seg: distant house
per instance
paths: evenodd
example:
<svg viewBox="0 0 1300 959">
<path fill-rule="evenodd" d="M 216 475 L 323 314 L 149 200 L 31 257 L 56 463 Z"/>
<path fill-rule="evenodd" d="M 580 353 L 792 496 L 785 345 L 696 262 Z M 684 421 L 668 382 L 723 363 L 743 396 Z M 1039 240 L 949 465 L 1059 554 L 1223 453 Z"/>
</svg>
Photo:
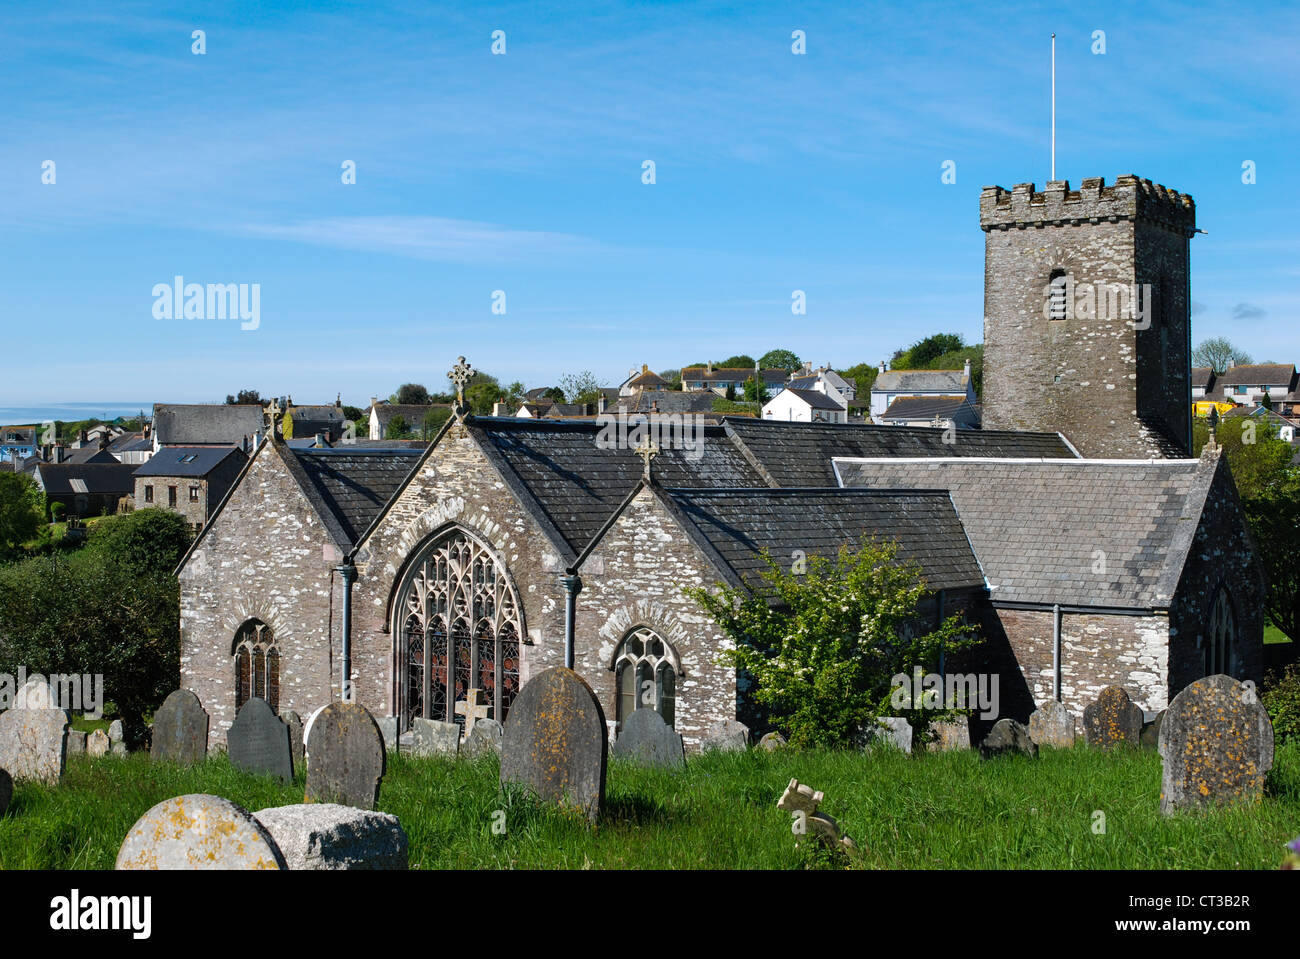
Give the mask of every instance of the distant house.
<svg viewBox="0 0 1300 959">
<path fill-rule="evenodd" d="M 733 388 L 737 397 L 743 397 L 744 383 L 757 374 L 765 386 L 769 399 L 785 388 L 788 373 L 782 369 L 718 368 L 708 365 L 687 367 L 682 370 L 682 391 L 700 391 L 709 390 L 720 395 L 725 395 L 729 387 Z"/>
<path fill-rule="evenodd" d="M 34 425 L 28 426 L 6 426 L 0 427 L 0 461 L 8 461 L 15 458 L 20 460 L 29 457 L 35 453 L 37 446 L 37 434 L 39 427 Z"/>
<path fill-rule="evenodd" d="M 250 449 L 256 443 L 256 437 L 266 428 L 262 406 L 258 404 L 155 404 L 154 409 L 153 447 L 156 452 L 165 446 L 228 446 Z"/>
<path fill-rule="evenodd" d="M 63 505 L 68 517 L 82 518 L 115 513 L 120 499 L 131 495 L 134 489 L 133 473 L 136 467 L 115 462 L 78 463 L 37 463 L 32 476 L 45 493 L 48 507 L 58 502 Z"/>
<path fill-rule="evenodd" d="M 947 428 L 952 425 L 959 429 L 979 428 L 979 416 L 976 408 L 966 394 L 946 396 L 906 396 L 895 399 L 881 416 L 880 425 L 915 427 L 936 427 Z"/>
<path fill-rule="evenodd" d="M 763 406 L 763 418 L 777 421 L 819 423 L 848 423 L 848 410 L 826 394 L 814 390 L 786 387 Z"/>
<path fill-rule="evenodd" d="M 964 396 L 973 407 L 977 400 L 973 384 L 970 361 L 967 359 L 963 370 L 887 370 L 884 363 L 871 389 L 870 416 L 873 423 L 882 424 L 885 411 L 900 397 L 927 397 L 932 398 Z"/>
<path fill-rule="evenodd" d="M 281 433 L 286 440 L 294 438 L 312 438 L 323 434 L 330 443 L 342 438 L 345 430 L 345 419 L 340 398 L 334 405 L 294 405 L 291 399 L 286 403 L 286 409 L 281 422 Z M 368 430 L 368 423 L 357 424 L 357 430 Z"/>
<path fill-rule="evenodd" d="M 616 411 L 626 413 L 711 414 L 716 396 L 712 391 L 694 392 L 686 392 L 664 389 L 637 389 L 627 396 L 620 399 Z"/>
<path fill-rule="evenodd" d="M 1238 404 L 1252 406 L 1259 405 L 1266 394 L 1273 408 L 1285 413 L 1292 413 L 1300 401 L 1297 391 L 1297 374 L 1294 364 L 1254 364 L 1233 366 L 1221 374 L 1215 375 L 1215 388 L 1222 393 L 1224 399 Z M 1195 383 L 1192 391 L 1195 397 Z"/>
<path fill-rule="evenodd" d="M 809 363 L 805 363 L 802 370 L 792 374 L 787 382 L 787 386 L 799 389 L 811 389 L 827 395 L 845 409 L 849 410 L 857 405 L 857 384 L 846 380 L 828 365 L 814 370 Z"/>
<path fill-rule="evenodd" d="M 136 508 L 158 507 L 176 511 L 197 528 L 204 523 L 235 481 L 248 458 L 238 447 L 165 447 L 143 465 L 134 469 L 133 494 Z"/>
<path fill-rule="evenodd" d="M 408 431 L 418 436 L 422 431 L 424 418 L 433 409 L 445 409 L 451 411 L 451 404 L 396 404 L 372 398 L 369 414 L 369 438 L 375 440 L 386 439 L 389 426 L 393 419 L 400 416 Z"/>
<path fill-rule="evenodd" d="M 627 378 L 617 389 L 617 396 L 622 397 L 629 397 L 639 390 L 668 390 L 671 384 L 654 372 L 649 370 L 648 365 L 643 364 L 640 370 L 630 370 Z"/>
</svg>

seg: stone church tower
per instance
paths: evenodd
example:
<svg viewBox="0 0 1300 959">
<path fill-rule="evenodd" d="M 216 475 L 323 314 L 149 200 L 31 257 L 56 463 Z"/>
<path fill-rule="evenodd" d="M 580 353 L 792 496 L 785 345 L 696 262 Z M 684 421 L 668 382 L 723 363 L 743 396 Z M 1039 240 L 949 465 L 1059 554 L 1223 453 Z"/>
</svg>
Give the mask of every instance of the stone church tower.
<svg viewBox="0 0 1300 959">
<path fill-rule="evenodd" d="M 979 218 L 986 240 L 983 424 L 986 429 L 1059 431 L 1087 458 L 1152 458 L 1189 456 L 1191 447 L 1189 242 L 1196 230 L 1193 198 L 1129 174 L 1106 186 L 1102 178 L 1084 179 L 1076 191 L 1065 181 L 1050 181 L 1041 193 L 1030 184 L 982 189 Z"/>
</svg>

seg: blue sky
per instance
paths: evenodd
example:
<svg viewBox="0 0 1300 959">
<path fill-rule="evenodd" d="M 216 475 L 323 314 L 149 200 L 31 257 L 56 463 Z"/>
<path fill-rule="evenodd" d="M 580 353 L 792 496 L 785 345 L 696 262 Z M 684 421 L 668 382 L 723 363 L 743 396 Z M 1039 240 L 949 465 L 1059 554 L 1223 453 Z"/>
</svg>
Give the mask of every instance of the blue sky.
<svg viewBox="0 0 1300 959">
<path fill-rule="evenodd" d="M 5 4 L 0 13 L 0 309 L 5 329 L 0 406 L 122 401 L 213 401 L 244 387 L 309 401 L 363 402 L 412 380 L 440 390 L 458 354 L 502 378 L 539 386 L 586 368 L 612 383 L 643 362 L 656 369 L 783 346 L 816 363 L 874 362 L 931 331 L 982 339 L 983 236 L 977 225 L 980 186 L 1048 179 L 1049 34 L 1057 32 L 1058 178 L 1137 174 L 1193 194 L 1206 235 L 1193 240 L 1194 340 L 1225 334 L 1260 360 L 1300 361 L 1296 156 L 1299 8 L 1285 4 L 1051 4 L 564 4 L 313 4 Z M 260 283 L 260 328 L 245 332 L 235 320 L 154 319 L 152 288 L 180 274 L 190 283 Z M 807 315 L 791 315 L 792 290 L 807 291 Z M 791 54 L 793 30 L 806 31 L 807 55 Z M 506 55 L 491 55 L 492 31 L 506 31 Z M 506 292 L 506 315 L 491 313 L 493 290 Z M 206 31 L 206 54 L 191 53 L 194 29 Z M 343 161 L 356 162 L 356 185 L 341 183 Z M 1093 30 L 1105 30 L 1106 54 L 1092 54 Z M 56 183 L 41 183 L 43 161 L 55 160 Z M 1240 182 L 1245 160 L 1256 163 L 1257 183 Z M 642 184 L 643 161 L 655 161 L 656 183 Z M 956 163 L 956 184 L 940 182 L 946 160 Z"/>
</svg>

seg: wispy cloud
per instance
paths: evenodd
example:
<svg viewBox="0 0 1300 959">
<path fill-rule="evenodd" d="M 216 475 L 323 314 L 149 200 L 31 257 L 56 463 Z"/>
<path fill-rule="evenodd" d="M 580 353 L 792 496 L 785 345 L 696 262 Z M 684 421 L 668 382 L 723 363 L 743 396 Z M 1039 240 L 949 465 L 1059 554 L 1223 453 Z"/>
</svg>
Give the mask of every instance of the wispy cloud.
<svg viewBox="0 0 1300 959">
<path fill-rule="evenodd" d="M 1257 319 L 1265 316 L 1267 312 L 1263 308 L 1253 304 L 1244 302 L 1239 302 L 1232 309 L 1232 315 L 1234 319 Z"/>
</svg>

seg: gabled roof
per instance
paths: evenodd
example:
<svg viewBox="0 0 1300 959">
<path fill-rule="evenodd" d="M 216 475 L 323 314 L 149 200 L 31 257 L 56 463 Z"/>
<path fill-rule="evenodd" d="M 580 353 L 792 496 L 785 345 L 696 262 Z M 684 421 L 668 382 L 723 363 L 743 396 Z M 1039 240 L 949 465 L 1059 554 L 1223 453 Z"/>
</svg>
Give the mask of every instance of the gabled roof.
<svg viewBox="0 0 1300 959">
<path fill-rule="evenodd" d="M 1217 377 L 1218 383 L 1225 386 L 1277 386 L 1283 389 L 1290 390 L 1296 374 L 1295 367 L 1291 364 L 1257 364 L 1233 366 Z"/>
<path fill-rule="evenodd" d="M 657 390 L 667 388 L 670 384 L 656 373 L 644 368 L 643 371 L 627 381 L 624 385 L 630 388 Z"/>
<path fill-rule="evenodd" d="M 956 370 L 890 370 L 878 374 L 872 386 L 872 393 L 922 392 L 951 394 L 956 392 L 966 393 L 968 378 L 963 368 Z"/>
<path fill-rule="evenodd" d="M 864 424 L 787 423 L 782 421 L 727 417 L 724 422 L 729 433 L 772 487 L 833 487 L 839 485 L 831 464 L 832 457 L 1007 456 L 1077 458 L 1076 453 L 1059 433 L 977 430 L 958 431 L 955 442 L 945 442 L 948 431 L 937 428 L 883 426 Z"/>
<path fill-rule="evenodd" d="M 836 412 L 843 412 L 844 408 L 827 395 L 816 390 L 796 388 L 791 386 L 785 389 L 781 395 L 788 394 L 802 401 L 811 408 Z"/>
<path fill-rule="evenodd" d="M 263 430 L 264 422 L 262 407 L 257 404 L 155 404 L 153 421 L 158 445 L 218 445 L 241 446 L 246 439 Z"/>
<path fill-rule="evenodd" d="M 38 481 L 47 495 L 73 495 L 80 493 L 126 496 L 134 492 L 133 474 L 136 466 L 114 462 L 114 463 L 61 464 L 41 463 L 36 469 Z"/>
<path fill-rule="evenodd" d="M 733 585 L 763 586 L 758 574 L 767 568 L 760 553 L 766 549 L 779 563 L 788 564 L 794 552 L 834 558 L 841 546 L 856 548 L 865 536 L 899 543 L 898 559 L 918 562 L 929 590 L 983 587 L 984 579 L 948 493 L 941 491 L 884 492 L 875 490 L 811 489 L 774 490 L 736 489 L 662 489 L 689 534 Z"/>
<path fill-rule="evenodd" d="M 1215 377 L 1215 371 L 1210 367 L 1202 367 L 1198 368 L 1194 367 L 1191 371 L 1191 387 L 1211 390 Z"/>
<path fill-rule="evenodd" d="M 163 447 L 145 463 L 135 468 L 135 475 L 139 477 L 184 477 L 199 478 L 209 474 L 230 457 L 236 457 L 242 462 L 246 457 L 241 449 L 234 447 Z"/>
<path fill-rule="evenodd" d="M 646 389 L 637 391 L 630 396 L 620 399 L 619 407 L 630 413 L 649 413 L 653 404 L 657 413 L 712 413 L 714 401 L 719 397 L 711 391 L 694 391 L 686 392 L 670 390 L 652 390 Z"/>
<path fill-rule="evenodd" d="M 0 430 L 0 445 L 11 445 L 30 446 L 35 443 L 38 426 L 2 426 Z"/>
<path fill-rule="evenodd" d="M 451 404 L 430 404 L 426 405 L 410 404 L 393 404 L 385 402 L 381 402 L 372 407 L 378 420 L 381 431 L 385 429 L 392 418 L 398 414 L 402 417 L 408 428 L 417 429 L 421 427 L 424 418 L 429 411 L 435 408 L 451 409 Z"/>
<path fill-rule="evenodd" d="M 715 367 L 711 372 L 704 366 L 692 366 L 681 369 L 683 380 L 710 382 L 743 382 L 753 376 L 755 372 L 752 368 L 727 368 Z M 788 374 L 785 369 L 764 369 L 759 371 L 761 379 L 768 384 L 784 384 Z"/>
<path fill-rule="evenodd" d="M 1167 609 L 1176 590 L 1219 460 L 1047 460 L 950 458 L 905 460 L 839 458 L 835 462 L 845 486 L 878 489 L 947 489 L 986 577 L 993 602 L 1069 605 L 1131 609 Z"/>
<path fill-rule="evenodd" d="M 973 412 L 973 407 L 965 394 L 961 395 L 901 396 L 895 399 L 881 415 L 881 419 L 906 419 L 910 420 L 954 417 L 965 409 Z"/>
<path fill-rule="evenodd" d="M 345 549 L 352 547 L 402 484 L 423 453 L 420 449 L 367 448 L 360 450 L 350 446 L 336 449 L 285 449 L 285 458 L 303 490 L 340 546 Z"/>
</svg>

